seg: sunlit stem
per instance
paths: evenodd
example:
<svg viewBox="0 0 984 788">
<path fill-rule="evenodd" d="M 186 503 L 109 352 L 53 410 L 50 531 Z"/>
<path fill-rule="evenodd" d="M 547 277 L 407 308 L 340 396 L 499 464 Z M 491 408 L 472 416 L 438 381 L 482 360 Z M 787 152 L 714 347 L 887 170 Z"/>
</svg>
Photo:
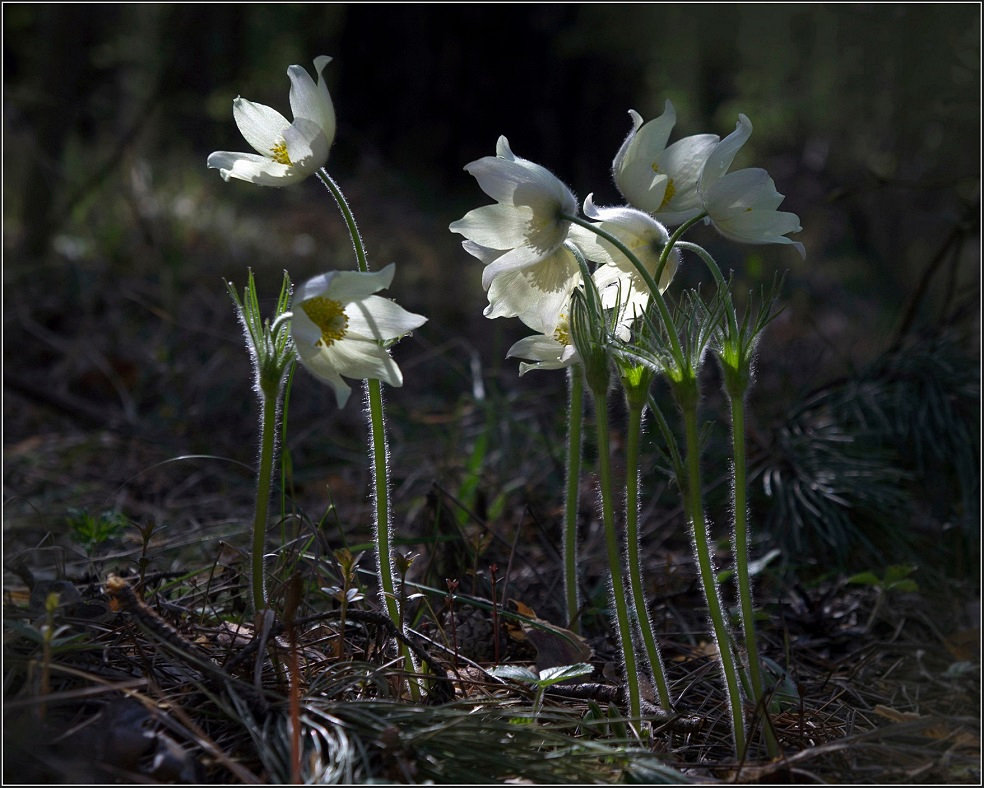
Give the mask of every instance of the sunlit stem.
<svg viewBox="0 0 984 788">
<path fill-rule="evenodd" d="M 353 245 L 359 271 L 364 272 L 369 272 L 368 263 L 364 245 L 353 214 L 342 191 L 325 169 L 321 167 L 317 174 L 334 198 L 345 222 Z"/>
<path fill-rule="evenodd" d="M 694 545 L 698 561 L 699 572 L 723 671 L 732 718 L 732 728 L 736 751 L 739 757 L 743 757 L 745 750 L 745 731 L 742 702 L 737 672 L 729 634 L 717 589 L 714 571 L 710 556 L 707 528 L 703 509 L 700 464 L 700 453 L 697 418 L 697 384 L 695 380 L 677 385 L 683 390 L 677 396 L 684 417 L 687 473 L 685 502 L 693 529 Z"/>
<path fill-rule="evenodd" d="M 563 538 L 564 556 L 564 582 L 568 624 L 575 632 L 580 633 L 580 622 L 579 617 L 580 605 L 577 566 L 577 534 L 580 474 L 582 454 L 583 401 L 584 381 L 584 374 L 580 365 L 574 365 L 568 371 L 569 403 L 568 442 L 564 532 Z"/>
<path fill-rule="evenodd" d="M 377 548 L 377 564 L 382 596 L 387 612 L 394 623 L 402 632 L 399 608 L 395 588 L 390 540 L 388 448 L 385 430 L 381 385 L 379 380 L 366 380 L 365 384 L 366 398 L 370 419 L 370 441 L 372 448 L 372 469 L 375 522 L 374 540 Z"/>
<path fill-rule="evenodd" d="M 374 541 L 376 548 L 376 562 L 382 600 L 389 617 L 397 629 L 405 631 L 395 590 L 392 553 L 390 544 L 391 530 L 391 519 L 389 499 L 389 467 L 381 382 L 376 379 L 367 379 L 365 385 L 369 421 L 372 467 L 374 514 Z M 320 168 L 318 175 L 335 200 L 347 226 L 356 257 L 359 271 L 369 272 L 365 248 L 353 214 L 341 190 L 325 169 Z M 418 672 L 412 656 L 405 644 L 400 645 L 405 668 L 411 674 Z M 413 697 L 419 697 L 419 685 L 412 679 L 409 683 Z"/>
<path fill-rule="evenodd" d="M 626 445 L 626 537 L 630 587 L 646 652 L 656 684 L 662 708 L 669 710 L 672 704 L 661 654 L 656 641 L 646 602 L 641 571 L 639 521 L 639 486 L 640 482 L 639 459 L 640 440 L 646 396 L 643 392 L 641 397 L 630 395 L 626 397 L 628 409 L 628 423 Z"/>
<path fill-rule="evenodd" d="M 598 466 L 606 544 L 612 585 L 612 596 L 615 607 L 617 627 L 623 655 L 629 699 L 629 717 L 637 722 L 641 715 L 641 698 L 639 680 L 631 634 L 631 625 L 622 576 L 619 547 L 615 526 L 612 493 L 613 480 L 611 466 L 606 391 L 592 389 L 597 435 Z"/>
</svg>

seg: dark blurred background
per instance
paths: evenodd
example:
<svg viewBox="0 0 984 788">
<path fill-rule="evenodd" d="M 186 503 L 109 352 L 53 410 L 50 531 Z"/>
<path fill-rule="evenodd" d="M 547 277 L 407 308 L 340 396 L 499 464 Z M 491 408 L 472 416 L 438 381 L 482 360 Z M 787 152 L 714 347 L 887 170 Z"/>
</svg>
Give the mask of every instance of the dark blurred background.
<svg viewBox="0 0 984 788">
<path fill-rule="evenodd" d="M 214 466 L 180 463 L 179 481 L 155 464 L 180 455 L 209 454 L 249 465 L 254 455 L 255 407 L 248 394 L 249 370 L 223 280 L 241 285 L 252 267 L 267 305 L 275 299 L 283 268 L 296 280 L 353 263 L 345 230 L 329 197 L 314 179 L 282 191 L 222 180 L 204 164 L 212 150 L 248 150 L 231 117 L 237 94 L 288 112 L 286 66 L 332 55 L 325 73 L 340 123 L 328 167 L 350 199 L 375 266 L 398 262 L 392 297 L 431 320 L 394 351 L 406 375 L 405 389 L 389 391 L 398 494 L 412 521 L 432 483 L 457 491 L 481 459 L 480 489 L 499 518 L 541 496 L 559 506 L 565 389 L 562 375 L 534 373 L 519 380 L 504 350 L 526 332 L 516 321 L 485 321 L 479 268 L 446 225 L 488 200 L 462 168 L 507 135 L 516 153 L 550 168 L 582 198 L 593 191 L 599 205 L 617 202 L 609 165 L 630 126 L 629 108 L 652 119 L 671 98 L 679 116 L 675 135 L 731 132 L 741 111 L 756 128 L 735 166 L 765 166 L 802 222 L 805 262 L 787 247 L 738 247 L 701 228 L 691 238 L 707 245 L 745 293 L 785 270 L 785 311 L 765 335 L 752 405 L 760 503 L 775 537 L 792 550 L 851 555 L 854 536 L 823 531 L 840 516 L 848 530 L 879 516 L 883 529 L 972 534 L 978 523 L 980 12 L 979 4 L 122 4 L 4 4 L 4 314 L 5 536 L 55 529 L 67 506 L 117 507 L 136 518 L 240 520 L 249 510 L 250 474 L 240 469 L 220 485 Z M 337 413 L 331 395 L 299 371 L 292 393 L 288 440 L 298 498 L 364 497 L 363 427 L 357 404 Z M 840 457 L 819 452 L 805 465 L 798 441 L 833 424 L 851 439 L 882 427 L 838 474 Z M 180 509 L 182 485 L 217 490 L 212 514 Z M 863 464 L 875 456 L 885 459 L 877 480 Z M 714 418 L 715 389 L 710 371 L 707 418 Z M 863 497 L 883 482 L 888 498 Z M 687 269 L 681 281 L 696 285 L 701 273 Z M 846 492 L 837 477 L 856 479 Z"/>
</svg>

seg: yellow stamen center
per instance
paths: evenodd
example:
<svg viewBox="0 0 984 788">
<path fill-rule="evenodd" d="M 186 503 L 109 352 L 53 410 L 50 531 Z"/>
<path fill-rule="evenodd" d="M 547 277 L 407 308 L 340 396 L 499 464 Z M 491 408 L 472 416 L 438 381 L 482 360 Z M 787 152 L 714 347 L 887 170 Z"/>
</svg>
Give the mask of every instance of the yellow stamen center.
<svg viewBox="0 0 984 788">
<path fill-rule="evenodd" d="M 337 340 L 345 337 L 349 321 L 344 311 L 344 305 L 337 301 L 324 297 L 318 296 L 303 302 L 301 306 L 313 323 L 321 329 L 321 337 L 316 344 L 328 348 Z"/>
<path fill-rule="evenodd" d="M 561 313 L 558 317 L 558 322 L 553 333 L 553 338 L 559 343 L 566 346 L 571 345 L 571 341 L 569 323 L 567 316 Z"/>
<path fill-rule="evenodd" d="M 274 161 L 289 166 L 293 166 L 293 164 L 289 157 L 286 142 L 282 140 L 274 145 L 271 151 Z"/>
</svg>

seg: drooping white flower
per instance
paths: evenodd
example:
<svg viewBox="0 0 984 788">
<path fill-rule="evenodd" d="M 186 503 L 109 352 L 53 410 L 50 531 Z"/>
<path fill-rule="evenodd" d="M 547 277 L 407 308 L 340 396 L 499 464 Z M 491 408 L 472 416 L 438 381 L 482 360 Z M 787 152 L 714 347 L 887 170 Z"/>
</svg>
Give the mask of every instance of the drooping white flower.
<svg viewBox="0 0 984 788">
<path fill-rule="evenodd" d="M 378 272 L 332 271 L 313 278 L 299 288 L 294 296 L 291 329 L 294 344 L 300 361 L 310 372 L 333 388 L 340 408 L 344 406 L 351 390 L 342 378 L 361 379 L 377 379 L 395 387 L 402 386 L 403 379 L 401 371 L 386 349 L 385 343 L 395 340 L 424 324 L 426 317 L 406 311 L 391 300 L 372 294 L 389 286 L 395 273 L 395 264 L 391 263 Z"/>
<path fill-rule="evenodd" d="M 757 168 L 743 169 L 729 173 L 729 169 L 737 153 L 752 134 L 752 124 L 744 114 L 740 114 L 736 129 L 716 146 L 705 163 L 699 185 L 700 198 L 710 221 L 722 235 L 737 242 L 759 244 L 777 243 L 793 245 L 804 258 L 805 250 L 802 244 L 786 237 L 787 233 L 801 231 L 799 219 L 795 213 L 776 211 L 784 198 L 776 189 L 774 182 L 765 169 Z"/>
<path fill-rule="evenodd" d="M 481 282 L 486 290 L 499 274 L 532 266 L 548 257 L 560 248 L 567 236 L 570 225 L 561 215 L 575 215 L 577 208 L 576 198 L 564 184 L 545 168 L 513 154 L 505 137 L 500 135 L 496 148 L 497 155 L 484 157 L 466 165 L 465 170 L 474 176 L 485 193 L 496 200 L 496 204 L 474 209 L 450 225 L 449 229 L 481 247 L 501 252 L 487 263 Z"/>
<path fill-rule="evenodd" d="M 564 245 L 534 265 L 504 272 L 495 277 L 488 288 L 489 303 L 483 313 L 487 318 L 518 317 L 525 323 L 533 327 L 547 324 L 566 308 L 572 292 L 581 280 L 581 272 L 574 254 Z M 489 249 L 467 240 L 462 243 L 464 249 L 487 265 L 507 253 L 500 250 Z"/>
<path fill-rule="evenodd" d="M 676 121 L 675 109 L 668 99 L 662 115 L 645 123 L 636 111 L 628 110 L 633 122 L 633 128 L 613 160 L 613 177 L 621 193 L 631 205 L 650 214 L 667 226 L 678 225 L 699 215 L 702 209 L 697 190 L 699 177 L 705 161 L 719 140 L 718 135 L 704 134 L 688 136 L 667 147 L 668 139 Z"/>
<path fill-rule="evenodd" d="M 600 264 L 592 276 L 601 296 L 602 306 L 606 309 L 619 308 L 619 323 L 629 322 L 640 315 L 648 303 L 650 296 L 649 288 L 633 263 L 611 242 L 584 228 L 572 228 L 572 238 L 587 258 Z M 584 202 L 584 214 L 596 223 L 598 227 L 618 239 L 641 263 L 650 276 L 655 276 L 660 257 L 670 237 L 666 228 L 647 213 L 630 207 L 597 207 L 593 202 L 593 195 L 589 195 Z M 675 248 L 669 254 L 658 283 L 661 294 L 668 288 L 678 268 L 681 254 Z"/>
<path fill-rule="evenodd" d="M 276 109 L 238 97 L 233 102 L 234 117 L 242 136 L 258 153 L 216 151 L 209 155 L 206 167 L 219 169 L 223 180 L 238 179 L 265 186 L 282 187 L 299 181 L 312 174 L 325 164 L 336 133 L 335 111 L 321 71 L 332 58 L 320 55 L 314 59 L 317 84 L 300 65 L 292 65 L 286 70 L 291 83 L 289 99 L 294 121 L 290 122 Z"/>
</svg>

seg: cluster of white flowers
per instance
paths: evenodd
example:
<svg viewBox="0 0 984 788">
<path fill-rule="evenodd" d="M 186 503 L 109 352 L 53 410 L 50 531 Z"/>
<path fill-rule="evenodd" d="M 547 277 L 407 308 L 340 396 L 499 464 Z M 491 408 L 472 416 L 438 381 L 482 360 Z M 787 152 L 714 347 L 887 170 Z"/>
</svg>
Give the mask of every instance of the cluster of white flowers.
<svg viewBox="0 0 984 788">
<path fill-rule="evenodd" d="M 568 324 L 571 295 L 584 282 L 571 243 L 584 258 L 598 264 L 591 276 L 601 295 L 603 307 L 619 309 L 618 326 L 627 326 L 645 309 L 651 294 L 637 268 L 605 235 L 615 237 L 654 277 L 663 259 L 658 286 L 662 293 L 670 284 L 680 263 L 678 250 L 663 254 L 671 235 L 667 229 L 702 217 L 727 238 L 747 244 L 791 244 L 803 255 L 803 245 L 785 236 L 801 229 L 796 214 L 776 210 L 783 200 L 766 170 L 755 168 L 728 172 L 738 151 L 749 138 L 753 127 L 747 117 L 741 114 L 735 131 L 723 140 L 712 134 L 693 135 L 667 145 L 677 117 L 670 101 L 666 102 L 664 114 L 648 122 L 630 109 L 633 127 L 611 165 L 615 183 L 628 204 L 616 207 L 595 207 L 591 194 L 584 202 L 583 213 L 602 233 L 595 233 L 571 220 L 577 214 L 577 201 L 570 189 L 544 167 L 514 155 L 505 137 L 499 137 L 495 155 L 482 158 L 464 167 L 497 203 L 474 209 L 448 229 L 465 237 L 462 248 L 485 264 L 482 281 L 488 295 L 487 317 L 516 317 L 538 333 L 515 344 L 507 355 L 529 360 L 520 366 L 521 374 L 531 369 L 554 369 L 578 363 Z"/>
<path fill-rule="evenodd" d="M 488 295 L 487 317 L 517 317 L 537 333 L 514 344 L 507 355 L 525 359 L 519 370 L 564 368 L 580 361 L 571 337 L 569 318 L 572 293 L 583 284 L 577 253 L 597 264 L 592 277 L 606 309 L 618 309 L 617 326 L 627 327 L 645 308 L 652 294 L 636 266 L 618 246 L 627 248 L 653 277 L 662 263 L 658 284 L 661 293 L 670 285 L 680 263 L 679 251 L 664 254 L 671 228 L 702 217 L 726 237 L 739 242 L 791 244 L 803 255 L 803 246 L 786 235 L 801 230 L 797 215 L 776 210 L 783 200 L 766 170 L 755 168 L 727 171 L 752 132 L 751 122 L 742 114 L 732 135 L 698 134 L 667 144 L 677 119 L 669 100 L 662 115 L 646 123 L 635 110 L 628 111 L 634 126 L 612 161 L 613 180 L 628 204 L 615 207 L 596 207 L 590 194 L 583 204 L 583 213 L 602 234 L 593 233 L 576 222 L 579 204 L 571 190 L 547 169 L 513 153 L 505 136 L 498 138 L 495 156 L 485 156 L 464 167 L 496 203 L 473 209 L 449 228 L 465 237 L 463 248 L 484 264 L 482 283 Z M 371 293 L 389 285 L 394 273 L 391 265 L 379 273 L 333 272 L 308 281 L 296 294 L 292 330 L 300 361 L 315 375 L 331 385 L 343 406 L 350 390 L 340 377 L 373 378 L 398 386 L 403 379 L 385 346 L 426 321 Z M 219 169 L 221 177 L 277 187 L 293 184 L 321 170 L 326 163 L 336 130 L 335 112 L 322 72 L 331 58 L 322 55 L 314 60 L 317 83 L 302 66 L 289 66 L 291 122 L 275 109 L 237 97 L 232 108 L 238 128 L 257 153 L 213 152 L 206 166 Z"/>
<path fill-rule="evenodd" d="M 387 346 L 427 322 L 425 317 L 409 312 L 388 299 L 373 294 L 391 285 L 396 266 L 392 263 L 378 272 L 332 271 L 308 280 L 294 293 L 291 332 L 298 359 L 312 374 L 333 388 L 339 407 L 346 405 L 351 389 L 342 378 L 376 379 L 397 387 L 403 384 L 402 372 L 389 354 Z M 320 55 L 314 59 L 317 84 L 302 66 L 290 65 L 287 72 L 291 84 L 289 100 L 294 120 L 291 124 L 278 110 L 237 97 L 232 109 L 239 131 L 257 153 L 218 151 L 208 155 L 207 168 L 218 168 L 223 180 L 237 179 L 264 186 L 281 187 L 296 183 L 319 171 L 327 161 L 337 128 L 333 103 L 321 72 L 332 58 Z"/>
</svg>

